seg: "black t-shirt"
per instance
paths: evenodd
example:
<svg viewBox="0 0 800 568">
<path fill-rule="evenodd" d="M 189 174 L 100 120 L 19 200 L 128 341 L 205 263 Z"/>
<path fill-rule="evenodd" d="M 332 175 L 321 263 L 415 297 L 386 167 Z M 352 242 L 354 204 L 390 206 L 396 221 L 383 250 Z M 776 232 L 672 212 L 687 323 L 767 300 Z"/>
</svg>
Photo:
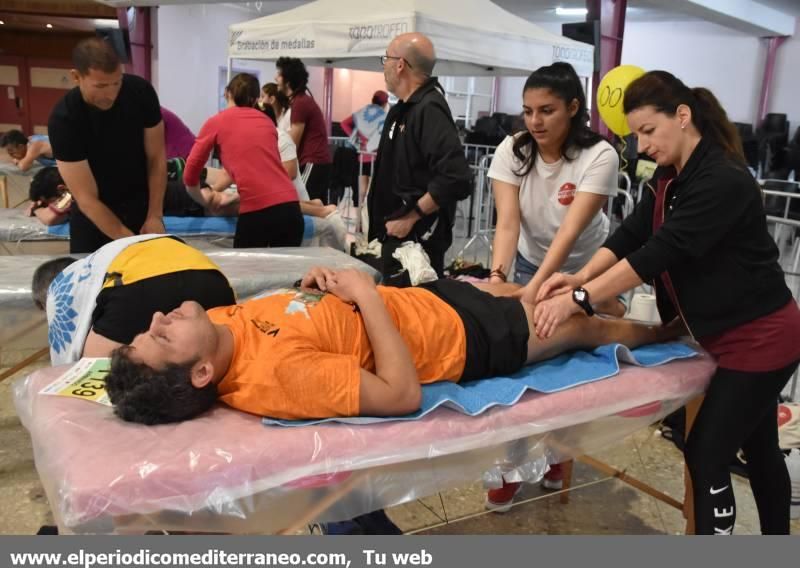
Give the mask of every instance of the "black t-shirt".
<svg viewBox="0 0 800 568">
<path fill-rule="evenodd" d="M 110 109 L 104 111 L 85 103 L 77 87 L 72 89 L 56 104 L 49 118 L 48 131 L 55 159 L 66 162 L 88 161 L 98 187 L 100 200 L 116 213 L 120 205 L 126 202 L 143 200 L 145 207 L 149 196 L 147 164 L 144 142 L 144 129 L 155 127 L 161 120 L 160 106 L 157 94 L 151 84 L 138 76 L 124 74 L 119 95 Z"/>
</svg>

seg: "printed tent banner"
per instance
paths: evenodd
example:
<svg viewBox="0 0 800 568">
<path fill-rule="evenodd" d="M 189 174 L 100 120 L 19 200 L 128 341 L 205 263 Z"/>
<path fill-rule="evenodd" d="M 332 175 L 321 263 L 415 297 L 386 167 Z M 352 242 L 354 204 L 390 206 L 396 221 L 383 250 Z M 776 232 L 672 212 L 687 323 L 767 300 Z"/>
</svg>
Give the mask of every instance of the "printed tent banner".
<svg viewBox="0 0 800 568">
<path fill-rule="evenodd" d="M 393 38 L 403 33 L 422 32 L 432 39 L 437 53 L 436 75 L 483 76 L 526 75 L 540 66 L 562 60 L 572 64 L 580 76 L 590 76 L 593 68 L 593 46 L 559 36 L 508 12 L 487 0 L 318 0 L 297 8 L 231 26 L 229 30 L 229 57 L 233 59 L 273 60 L 283 56 L 299 57 L 308 65 L 377 71 L 381 70 L 379 59 Z"/>
</svg>

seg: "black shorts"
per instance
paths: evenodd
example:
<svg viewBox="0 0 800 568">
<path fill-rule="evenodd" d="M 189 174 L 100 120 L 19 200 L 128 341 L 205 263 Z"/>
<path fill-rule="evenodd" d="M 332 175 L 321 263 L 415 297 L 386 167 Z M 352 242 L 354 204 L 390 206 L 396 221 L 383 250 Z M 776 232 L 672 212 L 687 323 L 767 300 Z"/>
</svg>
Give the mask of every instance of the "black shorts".
<svg viewBox="0 0 800 568">
<path fill-rule="evenodd" d="M 460 380 L 463 381 L 510 374 L 521 368 L 526 363 L 529 334 L 529 328 L 526 314 L 519 300 L 505 297 L 495 297 L 467 283 L 454 280 L 442 279 L 417 286 L 432 292 L 454 309 L 462 319 L 466 334 L 466 359 L 464 371 Z"/>
<path fill-rule="evenodd" d="M 215 269 L 206 270 L 188 270 L 152 277 L 127 285 L 105 288 L 98 295 L 95 309 L 92 315 L 92 327 L 96 333 L 113 341 L 129 345 L 136 335 L 149 329 L 154 312 L 166 313 L 180 306 L 184 301 L 193 300 L 202 305 L 204 309 L 236 304 L 235 295 L 224 275 Z"/>
<path fill-rule="evenodd" d="M 234 248 L 279 247 L 298 247 L 302 245 L 305 225 L 299 202 L 293 201 L 279 204 L 259 210 L 240 214 L 237 223 L 233 244 Z"/>
<path fill-rule="evenodd" d="M 187 191 L 185 186 L 181 179 L 167 182 L 163 206 L 163 216 L 191 217 L 200 217 L 205 216 L 205 212 L 202 206 L 193 200 Z"/>
<path fill-rule="evenodd" d="M 359 162 L 359 172 L 361 176 L 365 176 L 370 177 L 372 176 L 372 166 L 373 162 Z"/>
</svg>

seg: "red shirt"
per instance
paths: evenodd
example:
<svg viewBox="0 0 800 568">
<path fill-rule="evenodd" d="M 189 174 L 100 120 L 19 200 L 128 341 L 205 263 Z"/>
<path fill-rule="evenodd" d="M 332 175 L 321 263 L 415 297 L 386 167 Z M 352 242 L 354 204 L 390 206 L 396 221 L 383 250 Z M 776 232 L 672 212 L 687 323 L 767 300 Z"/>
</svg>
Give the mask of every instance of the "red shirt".
<svg viewBox="0 0 800 568">
<path fill-rule="evenodd" d="M 291 124 L 304 123 L 304 129 L 297 150 L 299 164 L 302 166 L 309 163 L 314 164 L 327 164 L 331 163 L 327 132 L 324 118 L 320 109 L 313 98 L 304 93 L 299 93 L 292 96 L 291 107 Z"/>
<path fill-rule="evenodd" d="M 800 343 L 797 339 L 800 335 L 800 310 L 795 300 L 791 299 L 785 306 L 769 314 L 714 335 L 697 338 L 698 342 L 717 359 L 719 366 L 726 369 L 748 372 L 765 372 L 783 368 L 800 359 Z M 658 184 L 653 221 L 653 232 L 657 232 L 663 223 L 666 191 L 672 179 L 661 179 Z M 676 293 L 668 273 L 664 272 L 660 276 L 669 297 L 675 307 L 680 311 Z"/>
<path fill-rule="evenodd" d="M 282 164 L 278 150 L 277 131 L 272 121 L 262 112 L 253 108 L 241 107 L 231 107 L 208 119 L 200 131 L 186 163 L 183 180 L 187 186 L 199 185 L 199 176 L 214 146 L 219 146 L 222 164 L 237 185 L 240 198 L 240 214 L 261 210 L 279 204 L 298 201 L 297 193 Z"/>
</svg>

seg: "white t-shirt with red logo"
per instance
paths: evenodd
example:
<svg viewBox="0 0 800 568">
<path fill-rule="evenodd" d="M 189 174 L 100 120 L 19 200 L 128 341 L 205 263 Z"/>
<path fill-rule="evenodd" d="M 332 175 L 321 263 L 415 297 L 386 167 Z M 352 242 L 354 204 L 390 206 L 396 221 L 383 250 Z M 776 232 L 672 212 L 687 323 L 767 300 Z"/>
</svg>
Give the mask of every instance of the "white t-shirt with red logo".
<svg viewBox="0 0 800 568">
<path fill-rule="evenodd" d="M 497 147 L 488 173 L 488 177 L 519 187 L 521 226 L 518 247 L 520 254 L 534 265 L 540 267 L 577 191 L 605 195 L 615 195 L 617 190 L 618 154 L 608 142 L 602 141 L 589 148 L 570 152 L 575 157 L 570 162 L 564 159 L 548 164 L 539 156 L 530 172 L 523 177 L 516 174 L 521 168 L 521 163 L 513 153 L 514 136 L 509 136 Z M 573 273 L 583 267 L 603 243 L 609 233 L 609 220 L 601 210 L 590 222 L 578 239 L 560 271 Z"/>
</svg>

